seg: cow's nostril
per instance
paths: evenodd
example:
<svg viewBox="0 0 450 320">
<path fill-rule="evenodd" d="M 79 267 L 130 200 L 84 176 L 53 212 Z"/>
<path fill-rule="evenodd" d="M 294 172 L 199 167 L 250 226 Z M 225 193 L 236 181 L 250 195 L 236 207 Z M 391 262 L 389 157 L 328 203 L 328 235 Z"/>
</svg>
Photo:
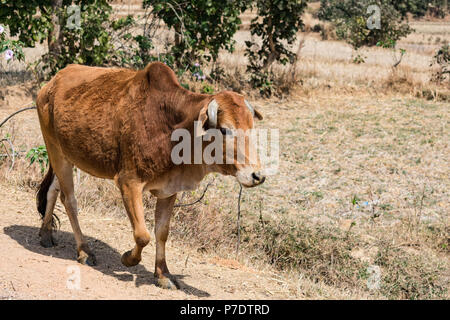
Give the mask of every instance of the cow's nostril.
<svg viewBox="0 0 450 320">
<path fill-rule="evenodd" d="M 263 183 L 261 182 L 264 182 L 265 178 L 262 174 L 261 176 L 261 173 L 257 172 L 253 172 L 252 175 L 252 177 L 255 181 Z"/>
</svg>

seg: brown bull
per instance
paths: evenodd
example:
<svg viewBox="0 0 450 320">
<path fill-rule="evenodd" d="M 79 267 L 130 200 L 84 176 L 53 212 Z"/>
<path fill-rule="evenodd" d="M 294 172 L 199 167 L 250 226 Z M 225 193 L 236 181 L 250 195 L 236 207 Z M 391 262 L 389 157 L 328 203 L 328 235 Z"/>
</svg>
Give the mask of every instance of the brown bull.
<svg viewBox="0 0 450 320">
<path fill-rule="evenodd" d="M 224 135 L 231 129 L 252 129 L 254 117 L 263 118 L 241 95 L 228 91 L 213 95 L 195 94 L 181 87 L 173 71 L 163 63 L 151 63 L 144 70 L 110 69 L 71 65 L 59 72 L 38 94 L 37 105 L 41 129 L 48 152 L 50 167 L 38 191 L 38 209 L 43 218 L 40 234 L 42 245 L 46 247 L 55 245 L 52 232 L 54 206 L 59 192 L 74 232 L 78 255 L 77 259 L 80 263 L 93 265 L 97 262 L 82 234 L 77 217 L 77 210 L 72 173 L 73 165 L 94 176 L 114 180 L 121 192 L 125 207 L 130 220 L 136 245 L 133 249 L 123 254 L 121 261 L 127 267 L 140 263 L 142 250 L 150 242 L 150 234 L 145 224 L 142 194 L 147 190 L 157 197 L 155 216 L 156 257 L 155 270 L 158 285 L 167 288 L 175 288 L 177 282 L 171 278 L 165 260 L 165 243 L 168 237 L 169 223 L 177 192 L 196 188 L 205 175 L 212 172 L 235 176 L 247 188 L 263 183 L 264 178 L 259 171 L 259 162 L 251 164 L 234 161 L 223 164 L 194 164 L 184 163 L 175 165 L 171 158 L 171 152 L 174 145 L 171 136 L 175 129 L 186 129 L 193 135 L 197 134 L 193 123 L 199 120 L 203 129 L 218 128 Z M 247 155 L 249 148 L 240 151 Z M 237 146 L 235 156 L 239 152 Z"/>
</svg>

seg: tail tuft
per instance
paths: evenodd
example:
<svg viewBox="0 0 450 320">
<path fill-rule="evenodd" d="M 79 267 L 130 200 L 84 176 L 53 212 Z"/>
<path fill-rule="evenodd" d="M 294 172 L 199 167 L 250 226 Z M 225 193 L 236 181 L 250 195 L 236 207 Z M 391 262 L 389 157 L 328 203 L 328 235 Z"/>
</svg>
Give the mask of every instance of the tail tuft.
<svg viewBox="0 0 450 320">
<path fill-rule="evenodd" d="M 52 166 L 50 165 L 47 173 L 40 185 L 39 189 L 38 190 L 36 199 L 37 205 L 37 209 L 40 214 L 42 218 L 44 218 L 46 210 L 47 202 L 47 194 L 50 187 L 53 181 L 54 177 Z"/>
</svg>

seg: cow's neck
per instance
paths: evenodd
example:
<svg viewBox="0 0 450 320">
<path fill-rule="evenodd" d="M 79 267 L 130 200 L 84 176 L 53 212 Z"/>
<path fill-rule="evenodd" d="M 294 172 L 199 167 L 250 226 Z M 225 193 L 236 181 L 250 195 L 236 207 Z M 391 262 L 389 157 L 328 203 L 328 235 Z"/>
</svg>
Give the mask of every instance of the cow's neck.
<svg viewBox="0 0 450 320">
<path fill-rule="evenodd" d="M 212 172 L 211 167 L 203 164 L 197 165 L 193 164 L 184 164 L 173 166 L 152 182 L 148 183 L 147 187 L 155 196 L 162 197 L 167 197 L 182 191 L 195 190 L 206 174 Z M 200 110 L 213 98 L 209 95 L 192 93 L 184 89 L 167 96 L 164 104 L 172 108 L 172 114 L 183 114 L 182 120 L 172 126 L 173 130 L 178 129 L 186 129 L 191 132 L 191 137 L 194 137 L 194 121 L 198 120 Z M 168 121 L 173 121 L 173 119 L 168 119 Z"/>
</svg>

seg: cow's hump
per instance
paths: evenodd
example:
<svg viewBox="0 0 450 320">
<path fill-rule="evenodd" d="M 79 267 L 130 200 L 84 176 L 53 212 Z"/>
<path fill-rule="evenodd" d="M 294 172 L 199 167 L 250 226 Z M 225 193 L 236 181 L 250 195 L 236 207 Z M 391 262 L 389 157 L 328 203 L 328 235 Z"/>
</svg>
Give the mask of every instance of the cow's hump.
<svg viewBox="0 0 450 320">
<path fill-rule="evenodd" d="M 145 69 L 145 73 L 146 73 L 150 88 L 163 91 L 169 91 L 178 89 L 181 87 L 176 76 L 174 72 L 171 68 L 164 64 L 160 62 L 153 62 L 148 65 Z"/>
</svg>

